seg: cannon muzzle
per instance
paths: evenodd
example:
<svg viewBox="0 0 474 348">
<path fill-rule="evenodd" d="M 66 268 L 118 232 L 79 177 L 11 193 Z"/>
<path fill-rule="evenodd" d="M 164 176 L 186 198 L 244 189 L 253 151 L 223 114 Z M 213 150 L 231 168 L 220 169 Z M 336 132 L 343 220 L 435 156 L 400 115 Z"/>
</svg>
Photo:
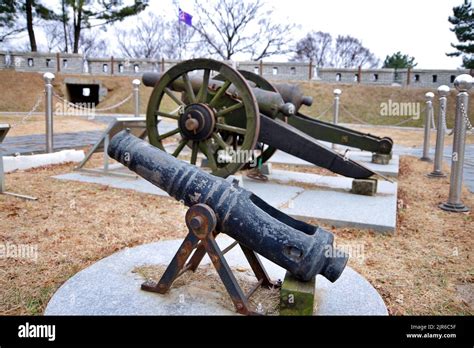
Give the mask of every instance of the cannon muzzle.
<svg viewBox="0 0 474 348">
<path fill-rule="evenodd" d="M 142 79 L 143 84 L 148 87 L 154 87 L 159 79 L 160 79 L 162 75 L 161 73 L 152 72 L 148 72 L 143 74 Z"/>
<path fill-rule="evenodd" d="M 122 131 L 113 137 L 108 148 L 109 155 L 156 186 L 164 190 L 171 196 L 189 206 L 201 203 L 206 204 L 214 210 L 217 220 L 217 230 L 230 236 L 242 244 L 284 268 L 300 280 L 307 281 L 319 273 L 333 282 L 340 276 L 347 262 L 347 255 L 333 248 L 334 235 L 319 227 L 294 219 L 269 205 L 256 195 L 221 178 L 213 176 L 194 166 L 186 163 L 134 136 L 128 131 Z"/>
</svg>

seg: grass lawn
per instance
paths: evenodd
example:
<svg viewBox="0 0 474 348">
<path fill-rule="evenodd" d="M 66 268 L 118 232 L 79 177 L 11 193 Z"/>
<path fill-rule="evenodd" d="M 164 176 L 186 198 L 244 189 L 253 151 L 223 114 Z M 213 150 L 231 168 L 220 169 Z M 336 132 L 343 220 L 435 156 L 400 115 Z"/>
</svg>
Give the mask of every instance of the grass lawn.
<svg viewBox="0 0 474 348">
<path fill-rule="evenodd" d="M 184 221 L 185 207 L 173 199 L 93 184 L 56 180 L 51 175 L 70 172 L 73 167 L 72 163 L 6 174 L 6 182 L 9 190 L 39 197 L 39 201 L 33 202 L 0 195 L 0 243 L 30 244 L 38 246 L 38 261 L 8 258 L 0 258 L 0 314 L 41 314 L 50 298 L 58 287 L 77 272 L 97 261 L 121 249 L 160 240 L 184 238 L 187 232 Z M 411 157 L 402 157 L 399 180 L 397 232 L 391 236 L 364 230 L 324 226 L 335 234 L 338 246 L 352 246 L 352 250 L 363 250 L 363 253 L 350 258 L 349 265 L 363 275 L 379 291 L 392 315 L 421 314 L 447 315 L 474 314 L 473 304 L 468 301 L 473 291 L 474 276 L 472 232 L 474 228 L 472 213 L 458 214 L 447 213 L 437 208 L 438 203 L 447 198 L 449 185 L 448 178 L 433 180 L 426 177 L 432 165 Z M 474 207 L 474 195 L 464 189 L 463 200 L 466 205 Z M 92 166 L 99 166 L 102 157 L 95 154 Z"/>
</svg>

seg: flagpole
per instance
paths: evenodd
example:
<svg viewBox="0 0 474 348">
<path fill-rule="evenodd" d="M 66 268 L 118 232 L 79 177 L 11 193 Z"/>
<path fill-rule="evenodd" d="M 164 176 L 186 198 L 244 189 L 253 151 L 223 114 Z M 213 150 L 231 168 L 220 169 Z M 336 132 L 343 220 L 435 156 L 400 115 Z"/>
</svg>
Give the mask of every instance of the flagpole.
<svg viewBox="0 0 474 348">
<path fill-rule="evenodd" d="M 181 29 L 180 12 L 183 11 L 179 9 L 178 20 L 178 34 L 179 40 L 178 44 L 179 48 L 179 58 L 180 62 L 182 60 L 182 56 L 181 52 L 182 48 L 181 43 Z"/>
</svg>

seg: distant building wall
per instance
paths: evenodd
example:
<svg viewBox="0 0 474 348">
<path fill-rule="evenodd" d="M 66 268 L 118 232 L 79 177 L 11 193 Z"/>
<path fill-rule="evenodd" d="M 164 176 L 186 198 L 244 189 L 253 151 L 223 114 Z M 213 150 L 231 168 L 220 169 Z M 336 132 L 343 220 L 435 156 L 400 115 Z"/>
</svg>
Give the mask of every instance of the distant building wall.
<svg viewBox="0 0 474 348">
<path fill-rule="evenodd" d="M 383 85 L 387 86 L 394 85 L 417 87 L 429 87 L 436 88 L 443 84 L 452 86 L 456 76 L 465 73 L 474 73 L 466 69 L 451 70 L 435 69 L 431 70 L 423 69 L 359 69 L 317 68 L 310 63 L 302 62 L 275 62 L 243 61 L 234 63 L 238 69 L 249 71 L 260 74 L 267 79 L 276 81 L 283 80 L 309 80 L 317 82 L 329 83 Z M 0 51 L 0 69 L 12 69 L 17 71 L 58 72 L 73 74 L 128 76 L 140 76 L 145 72 L 160 72 L 165 71 L 180 61 L 175 60 L 137 59 L 109 57 L 105 58 L 90 58 L 77 54 L 67 54 L 20 52 L 10 52 Z M 231 61 L 226 64 L 233 65 Z"/>
</svg>

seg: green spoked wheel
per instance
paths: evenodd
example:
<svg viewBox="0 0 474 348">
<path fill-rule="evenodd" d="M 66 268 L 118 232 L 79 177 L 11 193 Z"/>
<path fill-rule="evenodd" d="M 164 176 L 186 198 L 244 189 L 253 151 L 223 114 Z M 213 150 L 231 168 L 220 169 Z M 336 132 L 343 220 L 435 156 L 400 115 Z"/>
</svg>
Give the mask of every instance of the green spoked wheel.
<svg viewBox="0 0 474 348">
<path fill-rule="evenodd" d="M 239 151 L 246 153 L 251 153 L 256 144 L 260 128 L 259 109 L 251 89 L 243 76 L 232 68 L 221 62 L 208 59 L 194 59 L 177 64 L 162 75 L 154 88 L 148 103 L 147 114 L 147 128 L 149 140 L 151 144 L 175 156 L 186 160 L 195 165 L 201 153 L 207 160 L 212 173 L 217 176 L 226 177 L 238 171 L 248 160 L 246 155 L 230 157 L 225 155 L 229 153 L 234 153 L 232 146 L 235 139 L 239 139 Z M 222 77 L 221 81 L 211 80 L 212 76 L 218 74 Z"/>
<path fill-rule="evenodd" d="M 261 76 L 249 71 L 239 70 L 239 71 L 245 79 L 252 82 L 258 88 L 268 91 L 279 93 L 277 89 L 271 83 Z M 260 151 L 260 155 L 256 158 L 256 163 L 264 163 L 270 159 L 277 150 L 277 149 L 271 146 L 261 143 L 257 143 L 257 147 Z M 250 169 L 250 163 L 248 163 L 242 168 L 246 169 Z"/>
</svg>

